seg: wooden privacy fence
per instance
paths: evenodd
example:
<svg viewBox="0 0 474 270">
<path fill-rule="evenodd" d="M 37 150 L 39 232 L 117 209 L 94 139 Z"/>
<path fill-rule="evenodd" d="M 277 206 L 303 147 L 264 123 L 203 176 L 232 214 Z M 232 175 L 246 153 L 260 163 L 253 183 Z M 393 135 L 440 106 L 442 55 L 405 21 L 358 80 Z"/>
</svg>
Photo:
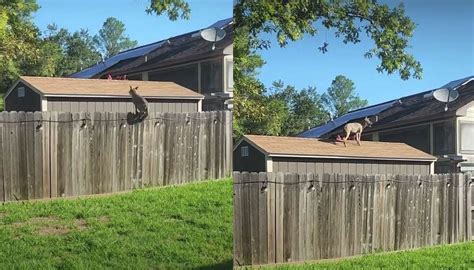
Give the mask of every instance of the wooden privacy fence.
<svg viewBox="0 0 474 270">
<path fill-rule="evenodd" d="M 20 200 L 116 192 L 146 186 L 158 186 L 183 183 L 206 179 L 221 178 L 231 174 L 232 138 L 231 112 L 227 111 L 196 113 L 159 113 L 149 115 L 145 121 L 135 124 L 128 124 L 126 113 L 73 113 L 39 112 L 32 113 L 16 112 L 0 112 L 0 201 Z"/>
<path fill-rule="evenodd" d="M 472 239 L 472 199 L 473 187 L 471 178 L 462 174 L 417 176 L 367 175 L 357 175 L 325 174 L 319 181 L 314 174 L 266 173 L 245 173 L 234 172 L 234 265 L 252 265 L 302 261 L 342 257 L 381 251 L 399 250 L 465 241 Z"/>
</svg>

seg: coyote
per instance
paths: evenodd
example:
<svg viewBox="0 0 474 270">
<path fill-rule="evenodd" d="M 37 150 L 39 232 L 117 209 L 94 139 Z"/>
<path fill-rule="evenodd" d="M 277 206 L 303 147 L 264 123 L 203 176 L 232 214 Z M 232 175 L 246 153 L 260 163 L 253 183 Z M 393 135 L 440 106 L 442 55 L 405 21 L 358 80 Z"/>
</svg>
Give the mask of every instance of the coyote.
<svg viewBox="0 0 474 270">
<path fill-rule="evenodd" d="M 364 129 L 368 126 L 371 127 L 372 123 L 369 118 L 365 117 L 364 121 L 362 124 L 357 122 L 351 123 L 347 123 L 344 127 L 345 137 L 343 138 L 344 146 L 347 147 L 346 142 L 346 141 L 352 133 L 355 133 L 356 139 L 358 145 L 361 145 L 361 135 Z"/>
</svg>

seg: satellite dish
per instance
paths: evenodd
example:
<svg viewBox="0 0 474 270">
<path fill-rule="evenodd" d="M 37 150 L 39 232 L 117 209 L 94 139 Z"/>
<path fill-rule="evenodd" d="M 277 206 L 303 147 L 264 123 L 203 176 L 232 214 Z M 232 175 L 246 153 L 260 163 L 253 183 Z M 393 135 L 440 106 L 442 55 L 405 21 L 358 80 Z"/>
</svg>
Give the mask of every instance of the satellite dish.
<svg viewBox="0 0 474 270">
<path fill-rule="evenodd" d="M 215 43 L 221 40 L 226 36 L 226 32 L 222 29 L 214 27 L 210 27 L 212 28 L 208 28 L 201 31 L 200 34 L 203 39 L 210 42 L 213 42 L 212 50 L 215 50 Z"/>
<path fill-rule="evenodd" d="M 449 88 L 442 88 L 435 90 L 433 93 L 433 97 L 438 101 L 446 103 L 445 110 L 446 112 L 448 109 L 448 103 L 454 101 L 459 97 L 459 93 L 457 90 Z"/>
<path fill-rule="evenodd" d="M 433 92 L 433 97 L 437 100 L 441 102 L 451 102 L 455 100 L 459 97 L 459 94 L 457 90 L 452 90 L 444 88 L 440 88 L 442 89 L 438 89 Z"/>
</svg>

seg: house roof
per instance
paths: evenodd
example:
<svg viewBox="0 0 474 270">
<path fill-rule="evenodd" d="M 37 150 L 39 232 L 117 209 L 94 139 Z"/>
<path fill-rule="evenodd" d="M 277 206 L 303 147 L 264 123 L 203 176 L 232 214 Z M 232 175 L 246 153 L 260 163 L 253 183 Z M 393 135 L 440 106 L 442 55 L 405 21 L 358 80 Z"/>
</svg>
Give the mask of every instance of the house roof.
<svg viewBox="0 0 474 270">
<path fill-rule="evenodd" d="M 415 161 L 435 161 L 436 157 L 419 150 L 403 143 L 373 142 L 364 141 L 360 147 L 355 141 L 348 141 L 346 147 L 340 142 L 310 138 L 290 137 L 265 136 L 257 135 L 245 135 L 243 139 L 247 141 L 265 154 L 271 157 L 289 157 L 312 158 L 356 159 L 375 160 L 373 159 L 382 160 Z"/>
<path fill-rule="evenodd" d="M 348 122 L 361 120 L 365 117 L 377 116 L 377 121 L 372 119 L 374 123 L 371 128 L 367 128 L 366 132 L 373 131 L 415 123 L 452 117 L 456 115 L 457 110 L 471 102 L 474 101 L 474 76 L 470 76 L 465 78 L 452 81 L 440 87 L 445 89 L 446 87 L 455 88 L 459 91 L 459 98 L 453 102 L 450 102 L 448 111 L 444 110 L 445 104 L 434 99 L 431 93 L 438 88 L 378 104 L 352 111 L 347 114 L 342 116 L 335 120 L 301 133 L 297 136 L 312 138 L 326 138 L 342 132 L 342 126 Z"/>
<path fill-rule="evenodd" d="M 202 39 L 200 33 L 201 29 L 170 38 L 124 51 L 107 59 L 103 62 L 71 75 L 71 77 L 80 78 L 99 78 L 106 74 L 117 75 L 126 75 L 145 70 L 187 62 L 203 58 L 208 58 L 223 54 L 225 48 L 232 44 L 232 39 L 233 35 L 232 26 L 233 18 L 229 18 L 219 21 L 208 27 L 216 27 L 224 29 L 227 34 L 224 39 L 216 43 L 216 47 L 213 51 L 211 43 Z"/>
<path fill-rule="evenodd" d="M 130 97 L 129 93 L 130 87 L 138 87 L 137 92 L 144 97 L 148 98 L 181 99 L 202 99 L 203 95 L 200 94 L 172 82 L 140 81 L 118 80 L 94 79 L 61 78 L 51 77 L 39 77 L 21 76 L 19 80 L 4 97 L 6 97 L 19 82 L 22 82 L 43 96 L 65 96 L 98 97 Z"/>
</svg>

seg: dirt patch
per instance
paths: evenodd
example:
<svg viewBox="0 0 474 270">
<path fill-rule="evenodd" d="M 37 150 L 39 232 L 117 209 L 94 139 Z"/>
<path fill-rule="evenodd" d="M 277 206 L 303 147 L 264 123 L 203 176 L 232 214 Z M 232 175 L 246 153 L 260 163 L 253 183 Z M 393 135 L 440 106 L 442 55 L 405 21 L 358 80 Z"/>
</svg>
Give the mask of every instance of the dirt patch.
<svg viewBox="0 0 474 270">
<path fill-rule="evenodd" d="M 106 223 L 110 222 L 111 218 L 110 220 L 110 217 L 106 216 L 100 216 L 99 218 L 98 216 L 98 221 L 102 223 Z"/>
<path fill-rule="evenodd" d="M 0 213 L 0 219 L 1 219 L 7 216 L 6 215 L 6 214 L 1 212 Z"/>
<path fill-rule="evenodd" d="M 78 230 L 81 231 L 86 230 L 87 228 L 87 221 L 83 219 L 76 219 L 75 221 L 75 225 Z"/>
<path fill-rule="evenodd" d="M 61 236 L 76 230 L 81 231 L 87 229 L 87 224 L 86 220 L 82 219 L 76 219 L 72 228 L 63 220 L 55 217 L 35 217 L 25 221 L 12 223 L 12 227 L 19 228 L 29 225 L 34 227 L 34 231 L 39 235 L 46 236 L 53 236 L 51 235 Z"/>
<path fill-rule="evenodd" d="M 44 227 L 39 228 L 35 231 L 40 235 L 44 236 L 59 235 L 64 235 L 70 232 L 71 230 L 68 228 L 64 226 L 46 226 Z"/>
</svg>

